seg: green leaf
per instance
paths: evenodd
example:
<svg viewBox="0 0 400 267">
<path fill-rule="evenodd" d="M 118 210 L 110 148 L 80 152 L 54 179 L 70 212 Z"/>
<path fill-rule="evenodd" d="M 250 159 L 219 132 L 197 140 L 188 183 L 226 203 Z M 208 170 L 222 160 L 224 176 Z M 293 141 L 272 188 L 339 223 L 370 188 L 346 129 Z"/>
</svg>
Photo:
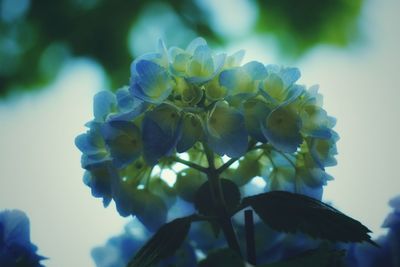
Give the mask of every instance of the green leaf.
<svg viewBox="0 0 400 267">
<path fill-rule="evenodd" d="M 226 248 L 222 248 L 224 249 L 219 249 L 212 252 L 207 256 L 207 258 L 199 262 L 198 267 L 245 267 L 245 264 L 241 257 L 234 251 L 232 249 Z"/>
<path fill-rule="evenodd" d="M 302 232 L 307 234 L 312 237 L 326 239 L 331 241 L 350 242 L 359 242 L 366 241 L 375 244 L 370 238 L 368 234 L 370 230 L 358 221 L 349 217 L 332 207 L 315 199 L 303 195 L 280 191 L 271 191 L 271 192 L 260 194 L 243 199 L 243 204 L 251 206 L 264 222 L 277 231 L 290 232 L 288 233 Z"/>
<path fill-rule="evenodd" d="M 173 255 L 178 248 L 179 248 L 184 241 L 187 235 L 190 228 L 191 222 L 190 217 L 185 217 L 176 219 L 162 226 L 153 236 L 136 254 L 132 260 L 128 263 L 127 267 L 148 267 L 152 266 L 158 262 L 162 259 Z"/>
<path fill-rule="evenodd" d="M 339 267 L 343 266 L 342 259 L 345 253 L 342 251 L 323 249 L 319 249 L 317 250 L 310 250 L 303 253 L 293 258 L 280 262 L 269 264 L 261 265 L 256 266 L 258 267 Z"/>
<path fill-rule="evenodd" d="M 205 174 L 194 169 L 190 168 L 182 170 L 177 176 L 177 179 L 175 185 L 174 183 L 174 187 L 180 197 L 185 200 L 189 202 L 193 202 L 197 191 L 203 183 L 207 181 L 207 178 Z"/>
<path fill-rule="evenodd" d="M 202 214 L 212 216 L 216 216 L 220 214 L 220 211 L 217 206 L 213 201 L 216 195 L 219 194 L 218 189 L 214 188 L 214 192 L 211 191 L 210 181 L 207 181 L 199 188 L 195 196 L 195 208 Z M 228 213 L 234 211 L 238 206 L 240 204 L 241 196 L 239 189 L 237 185 L 231 181 L 226 179 L 220 179 L 220 182 L 225 204 L 227 209 Z"/>
</svg>

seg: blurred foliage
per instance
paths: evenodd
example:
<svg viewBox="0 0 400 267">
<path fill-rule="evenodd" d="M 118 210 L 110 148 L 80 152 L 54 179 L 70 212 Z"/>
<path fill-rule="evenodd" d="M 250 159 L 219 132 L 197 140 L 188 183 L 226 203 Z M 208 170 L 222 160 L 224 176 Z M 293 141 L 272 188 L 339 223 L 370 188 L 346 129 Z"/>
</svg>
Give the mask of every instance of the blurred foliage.
<svg viewBox="0 0 400 267">
<path fill-rule="evenodd" d="M 61 0 L 57 1 L 47 0 L 36 1 L 28 0 L 0 0 L 0 97 L 4 97 L 12 90 L 28 90 L 42 87 L 53 79 L 63 64 L 72 56 L 83 56 L 92 58 L 103 66 L 108 76 L 111 88 L 115 89 L 129 82 L 129 65 L 136 54 L 130 46 L 139 39 L 147 39 L 148 35 L 139 38 L 138 35 L 131 36 L 132 30 L 140 24 L 144 33 L 148 32 L 158 26 L 162 27 L 159 32 L 169 31 L 163 37 L 175 45 L 183 46 L 196 35 L 206 37 L 209 41 L 222 45 L 230 41 L 220 35 L 213 24 L 208 11 L 200 1 L 173 0 L 164 2 L 132 0 Z M 250 3 L 256 4 L 259 8 L 257 24 L 253 26 L 256 33 L 274 35 L 284 56 L 296 58 L 319 43 L 325 43 L 346 46 L 357 32 L 357 20 L 363 0 L 328 0 L 324 1 L 314 0 L 297 1 L 283 0 L 258 0 Z M 145 20 L 141 17 L 147 9 L 160 2 L 168 8 L 154 11 L 155 15 Z M 181 25 L 172 24 L 167 21 L 171 17 L 162 17 L 161 12 L 170 12 Z M 154 40 L 139 40 L 144 47 Z M 146 23 L 152 26 L 142 28 Z M 230 12 L 228 9 L 220 12 Z M 175 35 L 181 35 L 178 39 Z"/>
<path fill-rule="evenodd" d="M 129 76 L 129 66 L 133 58 L 129 51 L 127 37 L 133 24 L 143 8 L 156 1 L 139 1 L 115 0 L 111 1 L 99 0 L 64 0 L 58 1 L 46 0 L 28 2 L 28 9 L 24 15 L 8 19 L 1 15 L 0 28 L 0 95 L 4 96 L 7 91 L 16 87 L 27 89 L 49 82 L 55 75 L 68 55 L 91 57 L 100 63 L 105 69 L 110 79 L 112 88 L 116 88 L 128 82 Z M 191 1 L 175 0 L 170 2 L 176 13 L 180 15 L 188 27 L 192 28 L 200 35 L 211 37 L 214 36 L 196 4 Z M 8 1 L 12 6 L 10 10 L 20 9 L 24 1 L 18 0 L 1 0 L 2 13 L 6 12 L 5 7 Z"/>
<path fill-rule="evenodd" d="M 305 0 L 301 1 L 281 0 L 257 0 L 261 14 L 258 20 L 257 31 L 262 33 L 267 32 L 274 35 L 279 45 L 279 49 L 288 57 L 298 57 L 317 44 L 330 44 L 344 47 L 352 42 L 359 34 L 358 19 L 362 8 L 363 0 Z"/>
</svg>

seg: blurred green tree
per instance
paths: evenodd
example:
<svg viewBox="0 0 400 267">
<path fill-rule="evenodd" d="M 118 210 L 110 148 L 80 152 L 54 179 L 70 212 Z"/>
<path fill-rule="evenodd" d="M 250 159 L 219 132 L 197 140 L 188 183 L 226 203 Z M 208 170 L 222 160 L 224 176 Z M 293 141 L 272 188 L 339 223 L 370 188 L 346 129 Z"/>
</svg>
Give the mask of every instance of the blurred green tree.
<svg viewBox="0 0 400 267">
<path fill-rule="evenodd" d="M 127 67 L 137 54 L 131 48 L 131 44 L 136 42 L 138 35 L 131 36 L 132 29 L 144 22 L 140 18 L 149 8 L 161 3 L 157 1 L 121 0 L 62 0 L 58 1 L 46 0 L 37 1 L 25 0 L 0 0 L 0 97 L 4 97 L 12 90 L 29 90 L 41 88 L 53 79 L 67 59 L 73 56 L 82 56 L 94 59 L 105 69 L 110 82 L 110 87 L 115 89 L 128 82 L 129 73 Z M 307 0 L 299 2 L 286 0 L 255 0 L 247 2 L 253 4 L 259 9 L 257 21 L 250 34 L 269 34 L 275 37 L 283 55 L 288 57 L 297 58 L 317 44 L 324 43 L 346 46 L 358 32 L 357 19 L 362 6 L 362 0 L 329 0 L 325 1 Z M 231 41 L 219 33 L 211 21 L 210 14 L 199 1 L 171 0 L 162 3 L 169 8 L 159 9 L 154 13 L 169 12 L 179 20 L 181 28 L 175 30 L 176 25 L 160 20 L 168 18 L 155 16 L 147 19 L 159 22 L 153 26 L 163 25 L 162 32 L 169 27 L 168 36 L 161 36 L 177 45 L 185 44 L 196 35 L 203 36 L 212 42 L 221 45 Z M 171 36 L 180 34 L 182 38 L 178 39 Z M 221 12 L 229 12 L 229 5 L 226 10 Z"/>
</svg>

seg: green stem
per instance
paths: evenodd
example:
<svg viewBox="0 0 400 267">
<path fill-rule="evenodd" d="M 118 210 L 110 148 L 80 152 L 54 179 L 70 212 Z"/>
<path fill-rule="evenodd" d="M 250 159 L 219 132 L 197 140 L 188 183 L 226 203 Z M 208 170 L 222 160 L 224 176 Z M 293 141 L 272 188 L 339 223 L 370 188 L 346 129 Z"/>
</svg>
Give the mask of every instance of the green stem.
<svg viewBox="0 0 400 267">
<path fill-rule="evenodd" d="M 219 168 L 218 167 L 217 171 L 219 174 L 223 172 L 227 169 L 240 158 L 232 158 L 230 159 Z"/>
<path fill-rule="evenodd" d="M 256 254 L 254 229 L 253 212 L 250 208 L 249 210 L 245 210 L 245 222 L 246 240 L 247 260 L 250 264 L 256 265 Z"/>
<path fill-rule="evenodd" d="M 220 167 L 217 169 L 217 173 L 220 174 L 230 167 L 230 166 L 238 160 L 241 158 L 232 158 L 229 160 Z M 254 146 L 256 145 L 256 141 L 252 140 L 249 143 L 247 151 L 248 152 L 253 150 L 261 146 Z"/>
<path fill-rule="evenodd" d="M 174 156 L 170 158 L 176 162 L 180 163 L 192 168 L 200 171 L 204 173 L 207 173 L 208 171 L 208 169 L 195 163 L 182 159 L 176 156 Z"/>
<path fill-rule="evenodd" d="M 214 204 L 218 213 L 218 221 L 221 227 L 228 245 L 231 249 L 235 251 L 241 256 L 241 252 L 240 248 L 231 220 L 231 216 L 228 214 L 225 203 L 224 196 L 219 176 L 218 170 L 215 168 L 214 155 L 207 145 L 203 143 L 204 150 L 209 164 L 208 172 L 207 175 L 210 182 L 210 189 L 212 193 Z"/>
</svg>

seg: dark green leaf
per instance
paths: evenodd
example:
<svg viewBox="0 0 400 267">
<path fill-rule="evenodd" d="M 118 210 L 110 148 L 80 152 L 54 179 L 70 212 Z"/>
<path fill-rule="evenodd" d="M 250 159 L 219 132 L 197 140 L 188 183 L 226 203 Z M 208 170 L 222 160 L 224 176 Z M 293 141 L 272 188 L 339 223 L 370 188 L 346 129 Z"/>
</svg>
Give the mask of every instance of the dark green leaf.
<svg viewBox="0 0 400 267">
<path fill-rule="evenodd" d="M 291 193 L 283 191 L 274 191 L 257 195 L 243 199 L 243 203 L 252 207 L 264 222 L 277 231 L 290 232 L 288 233 L 302 232 L 307 234 L 312 237 L 326 239 L 331 241 L 352 242 L 358 242 L 367 241 L 373 244 L 368 234 L 370 230 L 359 222 L 349 217 L 330 206 L 313 198 L 298 194 Z"/>
<path fill-rule="evenodd" d="M 205 174 L 197 170 L 190 168 L 189 169 L 185 169 L 180 172 L 177 176 L 177 179 L 175 185 L 174 183 L 174 187 L 181 198 L 187 201 L 192 202 L 194 201 L 195 195 L 197 191 L 203 183 L 207 181 L 207 178 Z"/>
<path fill-rule="evenodd" d="M 220 214 L 218 207 L 214 201 L 215 197 L 219 194 L 218 189 L 214 188 L 214 192 L 211 191 L 210 181 L 207 181 L 199 188 L 196 194 L 195 199 L 195 206 L 198 211 L 202 214 L 211 216 L 215 216 Z M 230 212 L 236 209 L 240 203 L 241 196 L 237 185 L 231 181 L 226 179 L 220 179 L 220 182 L 225 204 L 228 212 Z"/>
<path fill-rule="evenodd" d="M 242 259 L 236 252 L 231 249 L 227 248 L 223 248 L 225 249 L 221 249 L 211 252 L 207 257 L 207 258 L 199 262 L 198 267 L 245 267 L 245 264 Z"/>
<path fill-rule="evenodd" d="M 339 251 L 323 249 L 319 249 L 317 250 L 310 250 L 303 253 L 291 259 L 276 263 L 262 265 L 256 266 L 259 267 L 342 267 L 342 259 L 344 255 L 344 251 Z"/>
<path fill-rule="evenodd" d="M 149 267 L 156 263 L 162 259 L 167 257 L 173 255 L 175 252 L 181 245 L 185 239 L 188 232 L 191 224 L 191 219 L 188 217 L 176 219 L 162 226 L 153 236 L 136 254 L 132 260 L 128 263 L 128 267 Z"/>
<path fill-rule="evenodd" d="M 203 252 L 207 252 L 211 250 L 219 248 L 227 243 L 224 238 L 223 235 L 219 235 L 219 237 L 215 238 L 215 233 L 211 222 L 205 221 L 200 221 L 192 224 L 190 232 L 189 237 L 195 247 L 200 248 Z"/>
</svg>

